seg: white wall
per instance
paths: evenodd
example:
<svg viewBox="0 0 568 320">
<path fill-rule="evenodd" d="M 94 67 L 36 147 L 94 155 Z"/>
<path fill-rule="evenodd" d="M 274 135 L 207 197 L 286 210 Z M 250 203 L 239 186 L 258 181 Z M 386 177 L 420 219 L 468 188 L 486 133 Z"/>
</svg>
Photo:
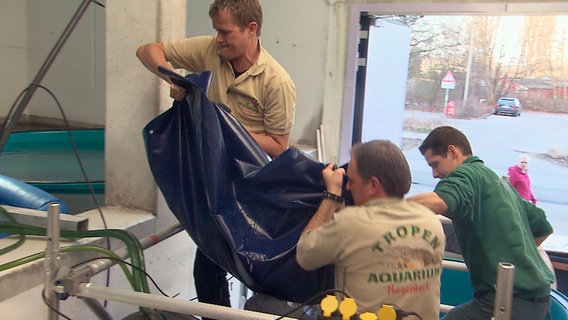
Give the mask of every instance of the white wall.
<svg viewBox="0 0 568 320">
<path fill-rule="evenodd" d="M 291 142 L 315 146 L 316 130 L 322 121 L 321 116 L 324 92 L 323 87 L 326 76 L 326 48 L 328 40 L 326 34 L 328 28 L 329 20 L 327 13 L 329 9 L 328 1 L 287 0 L 284 4 L 268 0 L 261 1 L 264 11 L 264 20 L 261 38 L 262 44 L 283 66 L 290 74 L 296 86 L 297 98 L 295 124 L 291 136 Z M 299 14 L 300 10 L 304 14 Z"/>
<path fill-rule="evenodd" d="M 0 90 L 0 118 L 4 118 L 20 92 L 32 83 L 45 61 L 78 8 L 81 1 L 47 0 L 7 0 L 0 3 L 0 33 L 2 41 L 0 45 L 1 73 L 5 80 Z M 104 8 L 91 4 L 54 60 L 40 84 L 52 91 L 61 104 L 68 120 L 100 126 L 105 125 L 104 85 L 105 81 L 104 26 Z M 60 111 L 53 99 L 43 89 L 38 89 L 23 113 L 52 118 L 62 118 Z"/>
<path fill-rule="evenodd" d="M 99 125 L 105 125 L 105 56 L 104 39 L 105 9 L 95 4 L 90 4 L 72 31 L 69 37 L 54 60 L 41 84 L 53 92 L 62 105 L 67 118 L 74 121 Z M 27 0 L 27 7 L 28 81 L 32 81 L 83 1 L 45 0 Z M 42 90 L 38 90 L 29 105 L 27 113 L 45 117 L 62 118 L 61 114 L 54 101 Z"/>
<path fill-rule="evenodd" d="M 27 57 L 28 53 L 27 42 L 27 23 L 26 2 L 19 0 L 5 0 L 0 3 L 0 40 L 0 62 L 0 75 L 3 81 L 0 87 L 0 120 L 6 115 L 19 94 L 28 84 L 28 75 Z"/>
</svg>

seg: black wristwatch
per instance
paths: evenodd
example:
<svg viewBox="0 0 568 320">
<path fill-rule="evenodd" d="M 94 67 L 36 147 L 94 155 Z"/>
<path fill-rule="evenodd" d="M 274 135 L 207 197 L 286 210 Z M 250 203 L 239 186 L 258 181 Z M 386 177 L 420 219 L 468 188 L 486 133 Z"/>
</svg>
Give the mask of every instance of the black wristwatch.
<svg viewBox="0 0 568 320">
<path fill-rule="evenodd" d="M 323 194 L 323 198 L 325 199 L 329 199 L 339 203 L 343 203 L 344 202 L 344 198 L 342 196 L 331 193 L 327 191 L 324 191 Z"/>
</svg>

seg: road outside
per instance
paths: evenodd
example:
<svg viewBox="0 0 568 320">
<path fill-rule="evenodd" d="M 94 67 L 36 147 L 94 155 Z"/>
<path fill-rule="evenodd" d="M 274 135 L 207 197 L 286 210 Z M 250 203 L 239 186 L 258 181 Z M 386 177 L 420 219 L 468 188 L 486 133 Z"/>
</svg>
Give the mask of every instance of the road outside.
<svg viewBox="0 0 568 320">
<path fill-rule="evenodd" d="M 568 146 L 568 115 L 541 113 L 536 113 L 524 111 L 521 117 L 496 116 L 492 115 L 475 119 L 462 119 L 448 118 L 436 113 L 407 110 L 405 114 L 405 120 L 417 123 L 429 123 L 435 126 L 444 125 L 453 126 L 463 131 L 471 142 L 474 154 L 483 159 L 486 165 L 494 170 L 498 175 L 507 175 L 508 167 L 517 164 L 520 153 L 527 153 L 531 158 L 529 168 L 532 190 L 538 200 L 537 205 L 545 210 L 549 219 L 555 228 L 555 232 L 543 245 L 546 250 L 564 252 L 568 252 L 568 164 L 555 161 L 546 155 L 556 151 L 564 152 Z M 431 171 L 418 149 L 418 145 L 427 136 L 426 132 L 405 131 L 403 135 L 404 141 L 403 150 L 412 169 L 413 179 L 413 184 L 410 195 L 426 191 L 432 191 L 438 180 L 433 178 Z"/>
</svg>

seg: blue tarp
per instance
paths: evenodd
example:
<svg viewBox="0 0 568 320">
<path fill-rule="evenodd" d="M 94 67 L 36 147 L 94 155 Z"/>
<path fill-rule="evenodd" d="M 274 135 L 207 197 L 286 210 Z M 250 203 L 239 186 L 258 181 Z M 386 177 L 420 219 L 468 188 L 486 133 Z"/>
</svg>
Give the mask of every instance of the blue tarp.
<svg viewBox="0 0 568 320">
<path fill-rule="evenodd" d="M 238 279 L 253 291 L 268 294 L 287 301 L 303 302 L 316 294 L 333 287 L 333 267 L 324 267 L 312 272 L 303 271 L 295 261 L 295 246 L 301 232 L 319 205 L 324 187 L 321 175 L 324 165 L 292 147 L 272 161 L 234 117 L 226 106 L 209 101 L 202 88 L 206 90 L 212 76 L 209 72 L 182 77 L 170 75 L 173 81 L 189 90 L 185 101 L 173 103 L 172 107 L 147 124 L 143 131 L 149 164 L 155 180 L 171 210 L 201 250 L 210 258 Z"/>
</svg>

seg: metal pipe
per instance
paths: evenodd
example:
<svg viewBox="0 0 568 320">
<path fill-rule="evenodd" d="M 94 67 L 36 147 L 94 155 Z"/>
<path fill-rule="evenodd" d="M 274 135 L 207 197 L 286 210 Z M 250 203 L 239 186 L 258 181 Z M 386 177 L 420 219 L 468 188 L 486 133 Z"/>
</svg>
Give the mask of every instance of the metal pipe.
<svg viewBox="0 0 568 320">
<path fill-rule="evenodd" d="M 0 133 L 0 153 L 1 153 L 11 133 L 13 127 L 18 121 L 29 102 L 38 87 L 68 38 L 84 13 L 92 0 L 83 0 L 83 1 L 55 45 L 43 64 L 25 93 L 22 99 L 11 116 L 7 118 L 3 129 Z"/>
<path fill-rule="evenodd" d="M 60 208 L 58 203 L 50 203 L 48 209 L 48 217 L 46 233 L 46 244 L 44 265 L 45 269 L 44 288 L 43 294 L 48 305 L 47 308 L 47 320 L 57 320 L 59 316 L 57 312 L 59 308 L 59 301 L 57 292 L 54 291 L 54 284 L 56 280 L 59 267 L 59 242 L 60 238 L 59 221 Z"/>
<path fill-rule="evenodd" d="M 186 314 L 223 320 L 273 320 L 280 316 L 271 314 L 257 312 L 197 302 L 132 291 L 125 290 L 94 285 L 90 283 L 86 284 L 79 284 L 76 296 L 98 299 L 103 299 L 135 305 L 149 308 Z M 284 320 L 298 320 L 295 318 L 283 317 Z"/>
<path fill-rule="evenodd" d="M 440 304 L 440 312 L 445 313 L 449 312 L 450 310 L 454 308 L 454 306 L 444 304 Z"/>
<path fill-rule="evenodd" d="M 461 271 L 467 272 L 468 271 L 467 267 L 464 262 L 457 261 L 443 260 L 443 268 L 445 269 Z"/>
<path fill-rule="evenodd" d="M 141 245 L 142 249 L 146 249 L 184 230 L 184 228 L 179 224 L 175 224 L 155 234 L 151 235 L 139 240 Z M 117 261 L 104 259 L 106 260 L 99 260 L 95 261 L 88 265 L 93 275 L 97 274 L 103 271 L 116 264 Z M 126 247 L 114 251 L 118 256 L 123 259 L 128 257 L 128 251 Z"/>
<path fill-rule="evenodd" d="M 320 135 L 321 153 L 321 161 L 322 163 L 326 163 L 327 162 L 326 158 L 327 159 L 325 148 L 325 132 L 323 124 L 320 124 L 319 133 L 320 131 Z"/>
<path fill-rule="evenodd" d="M 511 320 L 511 315 L 513 292 L 515 266 L 509 263 L 501 262 L 498 267 L 496 281 L 496 287 L 494 309 L 494 320 Z"/>
<path fill-rule="evenodd" d="M 316 131 L 316 140 L 317 156 L 317 160 L 321 162 L 323 162 L 322 153 L 321 134 L 321 130 L 318 128 Z"/>
</svg>

